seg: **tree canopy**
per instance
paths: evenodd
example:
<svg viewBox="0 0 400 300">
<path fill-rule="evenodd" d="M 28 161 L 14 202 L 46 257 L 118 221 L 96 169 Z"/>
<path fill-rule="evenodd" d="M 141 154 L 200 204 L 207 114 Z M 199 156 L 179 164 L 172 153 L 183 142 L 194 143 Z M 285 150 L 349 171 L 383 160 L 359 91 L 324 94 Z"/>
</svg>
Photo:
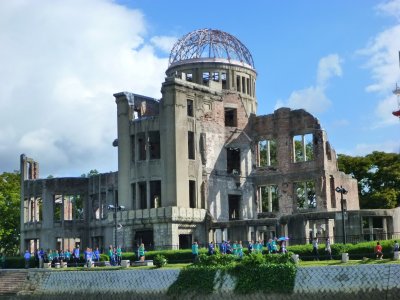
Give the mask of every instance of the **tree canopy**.
<svg viewBox="0 0 400 300">
<path fill-rule="evenodd" d="M 20 230 L 20 174 L 16 172 L 12 173 L 3 172 L 5 173 L 0 174 L 0 252 L 6 252 L 8 255 L 17 253 L 19 248 Z"/>
<path fill-rule="evenodd" d="M 361 208 L 369 208 L 373 209 L 378 208 L 393 208 L 400 205 L 400 154 L 375 151 L 365 156 L 350 156 L 342 154 L 338 154 L 338 166 L 340 170 L 351 175 L 358 180 L 359 195 Z"/>
</svg>

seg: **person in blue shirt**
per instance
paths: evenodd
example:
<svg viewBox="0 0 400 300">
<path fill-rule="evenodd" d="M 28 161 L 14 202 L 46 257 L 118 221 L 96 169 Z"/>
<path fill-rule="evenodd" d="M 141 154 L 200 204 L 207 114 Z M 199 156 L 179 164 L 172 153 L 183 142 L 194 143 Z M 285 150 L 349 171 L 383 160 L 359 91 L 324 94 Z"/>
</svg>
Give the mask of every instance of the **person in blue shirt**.
<svg viewBox="0 0 400 300">
<path fill-rule="evenodd" d="M 91 247 L 90 249 L 88 246 L 84 252 L 85 260 L 86 264 L 86 268 L 87 266 L 88 268 L 92 266 L 92 259 L 93 255 Z"/>
<path fill-rule="evenodd" d="M 24 253 L 25 264 L 25 268 L 28 269 L 29 267 L 29 265 L 31 257 L 31 252 L 30 254 L 29 250 L 26 250 L 25 255 Z"/>
<path fill-rule="evenodd" d="M 195 240 L 192 244 L 192 250 L 193 262 L 194 264 L 197 260 L 198 255 L 199 253 L 198 244 Z"/>
<path fill-rule="evenodd" d="M 98 247 L 96 247 L 95 251 L 93 253 L 93 258 L 94 262 L 99 262 L 100 260 L 100 252 Z"/>
<path fill-rule="evenodd" d="M 221 254 L 226 254 L 226 242 L 223 240 L 221 244 L 219 245 L 219 249 Z"/>
<path fill-rule="evenodd" d="M 69 262 L 71 257 L 71 252 L 67 249 L 64 253 L 65 259 L 68 263 Z"/>
<path fill-rule="evenodd" d="M 248 244 L 248 253 L 251 254 L 253 253 L 253 246 L 254 242 L 252 239 Z"/>
<path fill-rule="evenodd" d="M 208 255 L 213 255 L 214 253 L 214 245 L 212 241 L 211 241 L 208 246 Z"/>
<path fill-rule="evenodd" d="M 226 243 L 226 254 L 232 254 L 232 249 L 229 239 Z"/>
<path fill-rule="evenodd" d="M 39 263 L 39 268 L 43 268 L 44 256 L 44 252 L 43 248 L 40 248 L 39 253 L 38 251 Z"/>
<path fill-rule="evenodd" d="M 73 251 L 73 253 L 72 253 L 75 265 L 75 267 L 77 267 L 80 255 L 80 251 L 79 246 L 78 244 L 75 249 Z"/>
</svg>

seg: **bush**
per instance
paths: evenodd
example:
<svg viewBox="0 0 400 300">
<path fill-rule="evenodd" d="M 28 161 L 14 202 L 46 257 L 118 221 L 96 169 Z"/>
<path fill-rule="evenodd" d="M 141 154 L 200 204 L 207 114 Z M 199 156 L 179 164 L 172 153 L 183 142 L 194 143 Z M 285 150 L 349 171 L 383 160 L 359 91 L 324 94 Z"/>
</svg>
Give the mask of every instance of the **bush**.
<svg viewBox="0 0 400 300">
<path fill-rule="evenodd" d="M 153 264 L 158 268 L 161 268 L 165 266 L 166 264 L 167 266 L 167 260 L 163 255 L 159 254 L 155 256 L 153 260 Z"/>
</svg>

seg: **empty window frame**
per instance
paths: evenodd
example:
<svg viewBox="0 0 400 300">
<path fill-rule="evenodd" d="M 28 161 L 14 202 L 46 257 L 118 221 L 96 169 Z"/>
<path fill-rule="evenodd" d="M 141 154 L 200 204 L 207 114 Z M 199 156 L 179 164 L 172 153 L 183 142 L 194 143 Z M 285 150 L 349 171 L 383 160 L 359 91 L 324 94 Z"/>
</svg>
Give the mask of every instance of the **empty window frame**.
<svg viewBox="0 0 400 300">
<path fill-rule="evenodd" d="M 139 133 L 138 135 L 137 133 L 138 143 L 138 160 L 146 160 L 146 144 L 145 133 Z"/>
<path fill-rule="evenodd" d="M 194 160 L 195 158 L 195 149 L 194 136 L 194 132 L 192 131 L 188 131 L 188 159 L 190 159 Z"/>
<path fill-rule="evenodd" d="M 192 208 L 196 208 L 196 182 L 193 180 L 189 180 L 189 207 Z"/>
<path fill-rule="evenodd" d="M 156 208 L 161 207 L 161 181 L 159 180 L 155 180 L 157 181 L 150 181 L 150 208 Z"/>
<path fill-rule="evenodd" d="M 259 141 L 259 155 L 258 166 L 262 167 L 271 166 L 276 166 L 277 164 L 277 145 L 276 140 L 261 140 L 263 141 Z"/>
<path fill-rule="evenodd" d="M 279 210 L 279 195 L 278 186 L 276 185 L 268 185 L 266 186 L 261 186 L 260 189 L 260 194 L 259 194 L 261 206 L 261 211 L 264 212 L 278 212 Z"/>
<path fill-rule="evenodd" d="M 191 73 L 186 73 L 186 81 L 192 82 L 193 80 L 193 74 Z"/>
<path fill-rule="evenodd" d="M 244 77 L 240 78 L 242 79 L 242 84 L 241 85 L 242 89 L 242 93 L 246 93 L 246 78 Z"/>
<path fill-rule="evenodd" d="M 151 131 L 149 132 L 148 133 L 149 145 L 150 159 L 160 159 L 160 135 L 159 131 Z"/>
<path fill-rule="evenodd" d="M 307 161 L 312 160 L 314 159 L 313 142 L 313 135 L 311 134 L 307 134 L 303 135 L 297 135 L 293 137 L 293 144 L 294 162 L 303 162 Z"/>
<path fill-rule="evenodd" d="M 193 100 L 188 99 L 187 102 L 187 116 L 192 117 L 194 116 L 193 104 Z"/>
<path fill-rule="evenodd" d="M 238 74 L 236 77 L 236 89 L 239 93 L 241 90 L 241 82 L 240 77 Z"/>
<path fill-rule="evenodd" d="M 224 108 L 225 126 L 232 127 L 237 127 L 237 109 L 235 108 L 230 108 L 226 107 Z"/>
<path fill-rule="evenodd" d="M 315 184 L 313 181 L 305 181 L 301 182 L 295 182 L 294 185 L 294 194 L 296 202 L 296 204 L 298 209 L 315 209 L 317 205 L 316 201 Z"/>
<path fill-rule="evenodd" d="M 331 206 L 332 208 L 336 208 L 336 195 L 335 184 L 335 180 L 333 176 L 331 174 L 330 179 L 330 186 L 331 202 Z"/>
<path fill-rule="evenodd" d="M 219 72 L 212 72 L 212 80 L 218 82 L 219 80 Z"/>
<path fill-rule="evenodd" d="M 210 80 L 210 72 L 203 72 L 202 75 L 202 80 L 203 84 L 207 85 Z"/>
<path fill-rule="evenodd" d="M 131 160 L 134 161 L 135 161 L 135 143 L 136 145 L 135 140 L 135 135 L 132 135 L 130 141 L 131 139 Z"/>
<path fill-rule="evenodd" d="M 54 211 L 53 220 L 56 221 L 62 221 L 63 207 L 63 199 L 62 195 L 57 194 L 53 196 Z"/>
<path fill-rule="evenodd" d="M 238 148 L 227 148 L 227 173 L 229 174 L 238 175 L 241 173 L 240 170 L 240 165 L 241 161 L 240 156 L 240 149 Z"/>
<path fill-rule="evenodd" d="M 64 198 L 64 220 L 83 220 L 84 218 L 84 206 L 83 197 L 80 195 L 65 195 Z"/>
<path fill-rule="evenodd" d="M 251 94 L 250 87 L 250 78 L 246 78 L 246 91 L 249 96 Z"/>
<path fill-rule="evenodd" d="M 147 207 L 147 193 L 146 182 L 140 182 L 138 183 L 139 195 L 139 201 L 140 201 L 139 205 L 139 209 L 146 209 Z"/>
<path fill-rule="evenodd" d="M 240 204 L 241 196 L 239 195 L 228 195 L 229 216 L 229 220 L 238 220 L 240 217 L 240 213 L 239 215 L 240 209 Z"/>
<path fill-rule="evenodd" d="M 222 89 L 227 89 L 227 76 L 225 72 L 222 72 L 221 75 Z"/>
</svg>

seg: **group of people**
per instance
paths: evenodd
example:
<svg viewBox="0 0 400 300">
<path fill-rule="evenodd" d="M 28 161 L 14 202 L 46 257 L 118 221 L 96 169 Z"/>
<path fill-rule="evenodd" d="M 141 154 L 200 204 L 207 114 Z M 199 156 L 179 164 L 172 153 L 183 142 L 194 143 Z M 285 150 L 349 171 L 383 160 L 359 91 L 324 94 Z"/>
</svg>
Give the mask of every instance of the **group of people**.
<svg viewBox="0 0 400 300">
<path fill-rule="evenodd" d="M 35 250 L 34 254 L 35 262 L 35 267 L 43 268 L 43 263 L 50 263 L 54 266 L 58 263 L 66 262 L 71 264 L 75 266 L 78 266 L 81 256 L 80 246 L 78 244 L 72 251 L 68 250 L 57 250 L 47 249 L 47 251 L 43 250 L 43 248 Z M 100 252 L 98 247 L 94 250 L 91 248 L 87 247 L 85 251 L 83 251 L 83 257 L 86 265 L 89 266 L 92 262 L 100 261 Z M 25 264 L 25 268 L 29 267 L 29 264 L 32 256 L 28 249 L 24 254 Z"/>
<path fill-rule="evenodd" d="M 269 239 L 265 246 L 263 240 L 255 241 L 257 242 L 252 241 L 248 242 L 247 247 L 249 254 L 254 253 L 265 253 L 269 254 L 280 253 L 287 253 L 286 244 L 285 240 L 279 240 L 277 238 Z M 211 241 L 208 245 L 208 255 L 214 255 L 217 248 L 221 254 L 235 255 L 239 258 L 243 258 L 243 245 L 242 241 L 234 241 L 232 244 L 228 239 L 227 241 L 223 240 L 222 242 L 216 245 Z M 197 259 L 199 252 L 199 246 L 197 241 L 192 242 L 192 254 L 194 261 Z"/>
<path fill-rule="evenodd" d="M 314 259 L 315 260 L 319 260 L 319 254 L 318 250 L 319 246 L 319 241 L 317 237 L 314 237 L 311 243 L 312 243 L 313 248 L 312 252 Z M 332 259 L 332 251 L 331 246 L 330 239 L 328 236 L 325 241 L 325 251 L 328 256 L 331 261 Z"/>
</svg>

